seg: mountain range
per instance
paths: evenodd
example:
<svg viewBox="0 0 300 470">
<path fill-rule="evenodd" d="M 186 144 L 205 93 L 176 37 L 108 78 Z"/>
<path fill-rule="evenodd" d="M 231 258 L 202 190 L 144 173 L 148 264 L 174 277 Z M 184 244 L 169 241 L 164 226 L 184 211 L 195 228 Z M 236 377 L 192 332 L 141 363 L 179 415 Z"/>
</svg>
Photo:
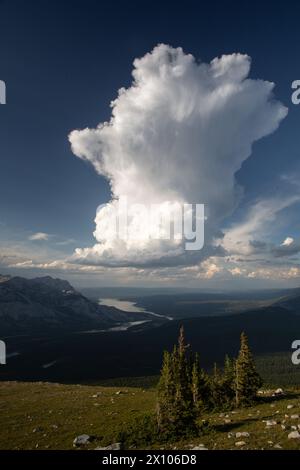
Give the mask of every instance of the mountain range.
<svg viewBox="0 0 300 470">
<path fill-rule="evenodd" d="M 6 335 L 45 333 L 55 330 L 63 330 L 70 331 L 95 328 L 100 329 L 107 329 L 123 323 L 136 320 L 138 315 L 123 312 L 113 307 L 100 306 L 97 302 L 89 299 L 73 288 L 67 280 L 55 279 L 49 276 L 31 279 L 20 277 L 13 277 L 0 275 L 0 328 L 1 336 Z M 139 314 L 138 320 L 148 319 L 148 314 Z"/>
<path fill-rule="evenodd" d="M 202 366 L 209 368 L 216 362 L 221 365 L 225 354 L 237 355 L 240 333 L 245 330 L 255 357 L 261 361 L 265 376 L 274 376 L 279 383 L 300 383 L 300 369 L 291 362 L 291 343 L 300 337 L 300 289 L 273 292 L 257 294 L 255 302 L 245 301 L 241 293 L 234 299 L 231 293 L 218 315 L 212 313 L 219 310 L 221 296 L 201 293 L 185 294 L 172 300 L 170 294 L 142 297 L 140 304 L 153 312 L 167 315 L 176 313 L 171 321 L 142 312 L 126 312 L 98 304 L 96 293 L 91 300 L 75 289 L 66 281 L 49 277 L 26 279 L 19 277 L 0 276 L 0 338 L 5 340 L 7 347 L 7 365 L 0 368 L 0 380 L 32 380 L 63 381 L 75 383 L 117 377 L 156 375 L 160 371 L 163 349 L 169 349 L 176 342 L 180 325 L 185 327 L 187 340 L 192 343 L 195 351 L 199 352 Z M 152 320 L 142 325 L 131 324 L 137 320 Z M 197 309 L 201 314 L 195 317 Z M 248 291 L 247 299 L 252 296 Z M 245 305 L 251 306 L 245 311 Z"/>
</svg>

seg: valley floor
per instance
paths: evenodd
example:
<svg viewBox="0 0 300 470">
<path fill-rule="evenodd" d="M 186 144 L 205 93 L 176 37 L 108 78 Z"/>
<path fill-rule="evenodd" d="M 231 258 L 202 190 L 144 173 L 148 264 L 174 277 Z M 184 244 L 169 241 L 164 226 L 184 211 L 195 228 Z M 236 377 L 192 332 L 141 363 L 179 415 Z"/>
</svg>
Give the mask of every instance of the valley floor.
<svg viewBox="0 0 300 470">
<path fill-rule="evenodd" d="M 118 432 L 123 430 L 138 416 L 155 410 L 156 392 L 154 388 L 119 387 L 79 385 L 68 385 L 49 383 L 1 382 L 0 387 L 0 449 L 73 449 L 73 438 L 84 433 L 94 438 L 85 448 L 94 449 L 98 446 L 105 446 L 115 442 Z M 210 422 L 211 429 L 207 434 L 191 439 L 166 445 L 158 442 L 151 448 L 186 449 L 202 445 L 208 449 L 271 449 L 276 448 L 300 450 L 300 439 L 289 439 L 288 435 L 300 427 L 300 390 L 291 390 L 280 398 L 263 397 L 260 403 L 250 408 L 241 409 L 231 412 L 206 414 L 202 417 Z M 243 436 L 235 435 L 240 432 L 250 433 Z M 268 426 L 267 420 L 274 424 Z M 237 446 L 236 442 L 244 442 Z"/>
</svg>

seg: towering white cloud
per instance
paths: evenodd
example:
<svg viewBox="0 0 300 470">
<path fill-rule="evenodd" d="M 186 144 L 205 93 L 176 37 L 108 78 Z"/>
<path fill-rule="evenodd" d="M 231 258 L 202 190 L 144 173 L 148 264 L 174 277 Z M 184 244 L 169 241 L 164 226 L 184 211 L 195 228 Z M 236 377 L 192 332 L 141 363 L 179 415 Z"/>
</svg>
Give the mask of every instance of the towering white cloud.
<svg viewBox="0 0 300 470">
<path fill-rule="evenodd" d="M 247 55 L 235 54 L 215 58 L 209 64 L 197 62 L 192 55 L 184 53 L 182 49 L 160 44 L 143 57 L 134 61 L 133 82 L 129 88 L 119 90 L 118 97 L 111 103 L 112 115 L 109 122 L 102 123 L 95 129 L 74 130 L 69 137 L 74 154 L 80 158 L 89 161 L 98 173 L 105 176 L 111 185 L 112 200 L 97 212 L 95 233 L 96 243 L 93 247 L 76 250 L 72 261 L 98 265 L 125 266 L 193 264 L 215 252 L 214 239 L 219 233 L 223 221 L 235 208 L 241 192 L 235 181 L 235 174 L 250 154 L 253 142 L 273 132 L 287 113 L 287 109 L 273 97 L 274 84 L 266 81 L 249 79 L 250 59 Z M 121 197 L 126 197 L 129 204 L 138 203 L 149 204 L 175 201 L 190 203 L 204 203 L 206 207 L 205 248 L 200 252 L 185 253 L 183 244 L 177 241 L 155 240 L 116 240 L 110 236 L 110 218 L 114 207 Z M 133 216 L 130 223 L 135 225 L 137 220 Z"/>
</svg>

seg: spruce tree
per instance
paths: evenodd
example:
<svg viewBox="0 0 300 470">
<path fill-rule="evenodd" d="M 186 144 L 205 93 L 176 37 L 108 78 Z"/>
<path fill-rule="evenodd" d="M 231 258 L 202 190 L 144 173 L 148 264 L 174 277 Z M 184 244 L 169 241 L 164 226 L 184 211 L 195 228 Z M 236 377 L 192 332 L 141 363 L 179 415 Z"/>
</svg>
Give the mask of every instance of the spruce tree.
<svg viewBox="0 0 300 470">
<path fill-rule="evenodd" d="M 195 409 L 198 414 L 201 410 L 209 408 L 211 405 L 211 391 L 209 378 L 205 371 L 200 368 L 199 356 L 196 353 L 192 368 L 192 376 L 191 380 L 192 388 L 193 401 Z"/>
<path fill-rule="evenodd" d="M 158 389 L 157 418 L 158 427 L 160 431 L 169 432 L 179 435 L 185 433 L 195 427 L 195 408 L 193 404 L 191 381 L 191 377 L 189 365 L 187 358 L 187 350 L 189 346 L 185 344 L 184 331 L 183 327 L 181 327 L 178 343 L 178 347 L 175 346 L 172 353 L 164 352 L 164 359 Z"/>
<path fill-rule="evenodd" d="M 216 363 L 215 362 L 213 370 L 213 374 L 211 378 L 211 396 L 212 406 L 215 408 L 222 408 L 224 398 L 223 393 L 223 383 L 222 374 L 218 367 Z"/>
<path fill-rule="evenodd" d="M 193 404 L 191 384 L 191 379 L 187 355 L 187 351 L 190 347 L 185 343 L 184 329 L 181 325 L 178 343 L 178 348 L 173 352 L 175 365 L 175 384 L 176 390 L 175 401 L 176 427 L 182 431 L 185 429 L 194 427 L 195 411 Z"/>
<path fill-rule="evenodd" d="M 239 354 L 235 366 L 235 396 L 236 406 L 251 404 L 256 397 L 257 391 L 262 386 L 262 381 L 259 375 L 256 370 L 254 360 L 248 344 L 248 339 L 245 333 L 243 332 L 240 339 L 241 342 Z"/>
<path fill-rule="evenodd" d="M 224 404 L 232 406 L 234 402 L 235 396 L 235 360 L 226 355 L 225 358 L 224 365 L 223 384 Z"/>
<path fill-rule="evenodd" d="M 163 431 L 171 425 L 175 420 L 174 413 L 175 391 L 174 374 L 173 359 L 173 355 L 166 351 L 164 353 L 163 362 L 158 388 L 157 415 L 157 422 L 159 431 Z"/>
<path fill-rule="evenodd" d="M 177 359 L 178 368 L 177 389 L 181 396 L 183 401 L 187 402 L 190 405 L 192 398 L 190 383 L 190 378 L 189 366 L 187 356 L 187 351 L 189 347 L 185 342 L 184 329 L 181 325 L 178 341 L 178 361 Z"/>
</svg>

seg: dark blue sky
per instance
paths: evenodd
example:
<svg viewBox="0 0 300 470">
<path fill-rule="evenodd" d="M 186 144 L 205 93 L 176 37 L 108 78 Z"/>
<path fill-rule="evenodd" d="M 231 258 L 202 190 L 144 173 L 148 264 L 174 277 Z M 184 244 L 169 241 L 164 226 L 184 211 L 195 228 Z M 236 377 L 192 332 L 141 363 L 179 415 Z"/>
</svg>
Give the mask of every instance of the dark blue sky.
<svg viewBox="0 0 300 470">
<path fill-rule="evenodd" d="M 166 43 L 175 47 L 179 46 L 199 59 L 207 61 L 222 54 L 237 52 L 246 53 L 252 57 L 251 77 L 274 81 L 276 97 L 289 107 L 289 114 L 275 134 L 255 144 L 253 154 L 244 164 L 238 175 L 238 179 L 245 189 L 244 206 L 260 194 L 271 194 L 280 189 L 278 177 L 284 173 L 296 170 L 299 164 L 299 145 L 300 107 L 292 106 L 290 101 L 292 81 L 300 78 L 300 4 L 296 2 L 235 2 L 227 1 L 143 2 L 59 1 L 0 1 L 0 78 L 7 83 L 7 105 L 0 108 L 0 240 L 20 240 L 35 232 L 44 232 L 55 235 L 57 242 L 75 238 L 74 245 L 70 241 L 69 252 L 75 247 L 92 243 L 93 220 L 97 205 L 109 199 L 109 185 L 88 165 L 73 156 L 67 137 L 70 130 L 92 126 L 110 118 L 109 102 L 116 97 L 118 88 L 130 85 L 133 60 L 149 51 L 158 43 Z M 293 233 L 300 227 L 297 220 L 290 226 Z"/>
</svg>

